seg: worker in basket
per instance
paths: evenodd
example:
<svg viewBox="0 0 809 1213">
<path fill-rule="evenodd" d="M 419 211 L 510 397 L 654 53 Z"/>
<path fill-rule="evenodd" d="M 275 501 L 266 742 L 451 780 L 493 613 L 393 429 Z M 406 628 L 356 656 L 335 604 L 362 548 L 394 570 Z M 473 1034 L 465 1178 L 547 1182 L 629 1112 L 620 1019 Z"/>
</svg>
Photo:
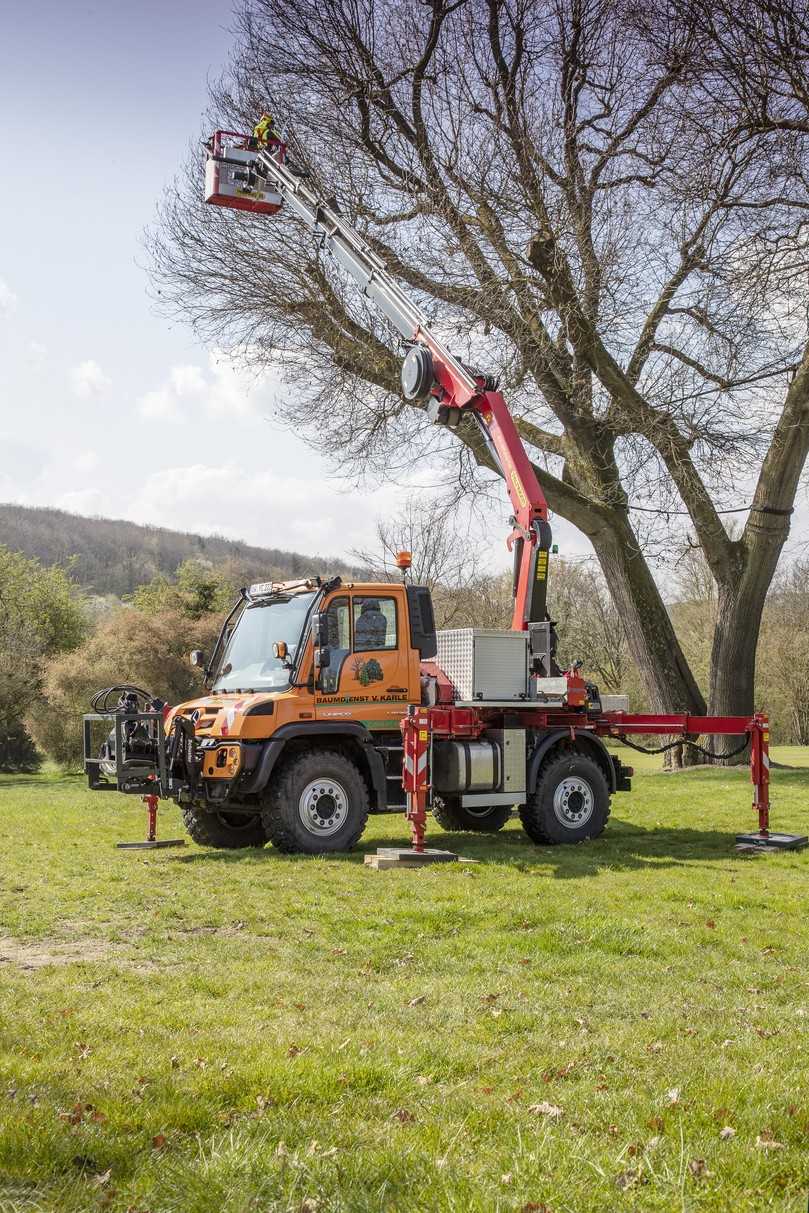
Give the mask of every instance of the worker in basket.
<svg viewBox="0 0 809 1213">
<path fill-rule="evenodd" d="M 270 143 L 278 141 L 278 137 L 274 129 L 274 121 L 273 116 L 265 112 L 253 129 L 253 139 L 258 147 L 267 147 Z"/>
</svg>

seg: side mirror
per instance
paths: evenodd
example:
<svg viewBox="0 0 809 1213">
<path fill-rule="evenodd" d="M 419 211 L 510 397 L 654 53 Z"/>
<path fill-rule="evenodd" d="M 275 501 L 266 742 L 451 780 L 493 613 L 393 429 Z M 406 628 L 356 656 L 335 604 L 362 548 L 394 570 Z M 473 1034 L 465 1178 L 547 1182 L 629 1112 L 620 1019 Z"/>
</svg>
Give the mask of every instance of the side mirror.
<svg viewBox="0 0 809 1213">
<path fill-rule="evenodd" d="M 312 616 L 311 627 L 314 648 L 324 648 L 328 646 L 329 638 L 328 617 L 325 612 L 317 612 Z"/>
<path fill-rule="evenodd" d="M 314 662 L 315 666 L 319 671 L 329 667 L 331 660 L 331 656 L 329 646 L 324 646 L 314 649 Z"/>
<path fill-rule="evenodd" d="M 199 649 L 191 650 L 189 657 L 191 667 L 204 669 L 205 665 L 205 656 L 203 651 Z"/>
<path fill-rule="evenodd" d="M 280 641 L 273 644 L 273 655 L 278 660 L 285 661 L 288 655 L 288 647 L 285 641 Z"/>
</svg>

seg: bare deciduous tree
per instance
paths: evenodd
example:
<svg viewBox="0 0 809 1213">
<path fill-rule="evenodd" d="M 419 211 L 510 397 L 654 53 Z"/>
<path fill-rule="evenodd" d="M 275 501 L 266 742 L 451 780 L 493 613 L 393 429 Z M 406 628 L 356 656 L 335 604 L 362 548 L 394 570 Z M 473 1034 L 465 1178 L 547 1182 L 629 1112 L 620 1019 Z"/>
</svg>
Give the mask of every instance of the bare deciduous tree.
<svg viewBox="0 0 809 1213">
<path fill-rule="evenodd" d="M 668 529 L 682 510 L 716 581 L 720 606 L 711 662 L 710 708 L 719 713 L 751 711 L 756 641 L 763 602 L 789 529 L 789 516 L 809 443 L 809 379 L 804 262 L 807 21 L 798 0 L 758 0 L 727 6 L 608 0 L 438 0 L 415 6 L 390 0 L 247 0 L 238 17 L 232 67 L 213 91 L 212 117 L 225 126 L 248 126 L 269 103 L 292 136 L 292 147 L 394 271 L 429 306 L 464 358 L 499 373 L 551 506 L 590 538 L 654 708 L 700 712 L 705 706 L 651 571 L 648 554 L 665 555 Z M 445 466 L 452 450 L 460 490 L 489 491 L 493 472 L 470 424 L 459 427 L 460 444 L 428 427 L 398 395 L 401 350 L 305 232 L 286 217 L 267 225 L 200 205 L 196 168 L 167 198 L 150 244 L 165 303 L 210 338 L 240 345 L 246 358 L 284 366 L 291 392 L 280 410 L 290 425 L 355 473 L 383 468 L 389 477 L 419 458 Z M 721 513 L 752 500 L 752 510 L 738 539 L 728 534 Z"/>
</svg>

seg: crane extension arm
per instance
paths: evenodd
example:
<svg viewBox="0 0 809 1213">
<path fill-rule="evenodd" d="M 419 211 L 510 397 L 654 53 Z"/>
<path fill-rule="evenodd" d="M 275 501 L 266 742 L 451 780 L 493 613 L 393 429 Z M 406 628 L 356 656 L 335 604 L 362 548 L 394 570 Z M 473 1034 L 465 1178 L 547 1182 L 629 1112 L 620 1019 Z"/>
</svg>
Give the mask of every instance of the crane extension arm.
<svg viewBox="0 0 809 1213">
<path fill-rule="evenodd" d="M 494 462 L 503 475 L 513 510 L 513 529 L 507 543 L 514 555 L 514 609 L 511 628 L 521 630 L 547 619 L 547 570 L 551 538 L 547 502 L 503 396 L 490 378 L 467 369 L 430 329 L 426 314 L 404 291 L 366 241 L 339 215 L 334 202 L 322 199 L 284 160 L 284 144 L 274 143 L 258 150 L 253 166 L 244 175 L 249 184 L 254 175 L 273 186 L 287 205 L 322 241 L 324 246 L 411 346 L 402 366 L 402 389 L 406 400 L 428 402 L 428 414 L 434 422 L 456 428 L 464 414 L 472 414 Z"/>
</svg>

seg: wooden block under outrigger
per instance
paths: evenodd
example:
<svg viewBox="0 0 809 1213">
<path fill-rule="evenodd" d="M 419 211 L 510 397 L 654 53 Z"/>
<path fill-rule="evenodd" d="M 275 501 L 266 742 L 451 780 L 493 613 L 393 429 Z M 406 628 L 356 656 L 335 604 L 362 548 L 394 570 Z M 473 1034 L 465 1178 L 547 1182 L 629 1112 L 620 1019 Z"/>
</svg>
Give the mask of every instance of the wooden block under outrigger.
<svg viewBox="0 0 809 1213">
<path fill-rule="evenodd" d="M 418 868 L 431 864 L 457 862 L 460 857 L 455 853 L 443 850 L 427 848 L 419 852 L 412 848 L 378 848 L 376 855 L 367 855 L 364 861 L 365 865 L 377 870 L 385 870 L 393 868 Z"/>
</svg>

